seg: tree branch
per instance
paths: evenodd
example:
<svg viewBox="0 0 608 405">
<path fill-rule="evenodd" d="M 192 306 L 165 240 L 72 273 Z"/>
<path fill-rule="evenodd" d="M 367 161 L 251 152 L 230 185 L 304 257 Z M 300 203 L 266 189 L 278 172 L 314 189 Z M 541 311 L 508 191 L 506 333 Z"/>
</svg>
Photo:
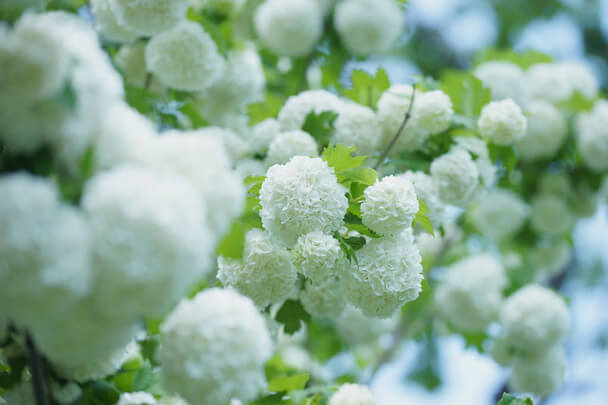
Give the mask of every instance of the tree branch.
<svg viewBox="0 0 608 405">
<path fill-rule="evenodd" d="M 36 347 L 33 339 L 28 332 L 26 335 L 26 349 L 29 366 L 32 377 L 32 386 L 36 403 L 36 405 L 50 405 L 48 386 L 45 377 L 46 373 L 44 359 Z"/>
</svg>

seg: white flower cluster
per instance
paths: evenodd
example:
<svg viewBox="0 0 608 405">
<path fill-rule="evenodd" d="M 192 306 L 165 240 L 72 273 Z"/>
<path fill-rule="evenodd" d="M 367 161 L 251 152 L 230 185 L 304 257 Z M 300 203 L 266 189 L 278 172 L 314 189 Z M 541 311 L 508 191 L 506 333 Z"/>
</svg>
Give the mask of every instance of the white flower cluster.
<svg viewBox="0 0 608 405">
<path fill-rule="evenodd" d="M 391 333 L 397 327 L 399 320 L 398 315 L 385 319 L 370 317 L 365 315 L 358 309 L 352 305 L 347 305 L 340 317 L 336 319 L 336 328 L 339 335 L 344 341 L 351 345 L 363 345 L 375 343 L 381 335 Z"/>
<path fill-rule="evenodd" d="M 446 321 L 461 331 L 470 332 L 482 331 L 492 322 L 497 319 L 503 299 L 501 290 L 508 284 L 501 263 L 491 256 L 486 254 L 479 254 L 470 256 L 450 266 L 443 275 L 435 292 L 435 301 L 436 307 Z"/>
<path fill-rule="evenodd" d="M 529 213 L 529 209 L 526 203 L 515 193 L 509 190 L 503 189 L 495 189 L 482 196 L 478 201 L 476 206 L 470 212 L 471 220 L 473 224 L 482 235 L 489 236 L 497 241 L 501 241 L 517 233 L 523 226 Z"/>
<path fill-rule="evenodd" d="M 342 42 L 348 51 L 356 55 L 364 56 L 389 50 L 404 31 L 405 27 L 405 13 L 398 3 L 392 0 L 342 0 L 336 7 L 334 15 L 334 24 Z"/>
<path fill-rule="evenodd" d="M 151 36 L 162 32 L 172 28 L 185 19 L 188 6 L 188 0 L 150 0 L 143 2 L 139 0 L 107 0 L 115 19 L 118 24 L 143 36 Z"/>
<path fill-rule="evenodd" d="M 355 384 L 345 384 L 340 387 L 338 391 L 331 396 L 327 405 L 375 405 L 375 401 L 372 394 L 367 386 Z"/>
<path fill-rule="evenodd" d="M 165 388 L 170 392 L 176 392 L 192 405 L 215 405 L 228 402 L 232 398 L 248 401 L 253 399 L 265 385 L 263 364 L 272 355 L 272 342 L 264 319 L 259 313 L 251 300 L 232 291 L 214 288 L 203 291 L 192 299 L 182 301 L 161 326 L 161 344 L 158 354 Z"/>
<path fill-rule="evenodd" d="M 431 175 L 438 185 L 440 199 L 446 203 L 456 205 L 466 205 L 474 196 L 479 184 L 479 171 L 470 154 L 463 149 L 457 148 L 437 158 L 432 162 L 430 170 Z"/>
<path fill-rule="evenodd" d="M 541 234 L 552 236 L 558 236 L 564 234 L 573 227 L 576 220 L 569 207 L 567 201 L 561 196 L 556 194 L 542 193 L 533 197 L 531 204 L 530 220 L 532 228 Z"/>
<path fill-rule="evenodd" d="M 608 170 L 608 102 L 600 99 L 594 106 L 591 112 L 581 114 L 578 118 L 576 127 L 577 129 L 577 145 L 584 162 L 591 169 L 595 171 L 602 172 Z"/>
<path fill-rule="evenodd" d="M 439 199 L 439 189 L 438 185 L 429 174 L 427 174 L 421 171 L 408 171 L 398 176 L 404 177 L 413 184 L 417 198 L 424 202 L 429 210 L 428 216 L 432 223 L 433 227 L 437 228 L 445 222 L 445 204 Z"/>
<path fill-rule="evenodd" d="M 292 130 L 290 131 L 282 132 L 276 136 L 268 146 L 268 150 L 265 162 L 267 166 L 271 166 L 275 164 L 284 164 L 288 162 L 295 156 L 318 157 L 318 146 L 314 138 L 306 132 L 299 130 Z"/>
<path fill-rule="evenodd" d="M 348 146 L 356 146 L 356 154 L 369 156 L 376 153 L 380 147 L 382 130 L 380 122 L 375 113 L 371 108 L 354 103 L 346 103 L 340 108 L 339 115 L 334 123 L 334 131 L 332 135 L 332 143 Z"/>
<path fill-rule="evenodd" d="M 453 114 L 452 103 L 448 96 L 440 90 L 426 92 L 417 91 L 412 108 L 411 116 L 405 128 L 393 148 L 394 153 L 406 150 L 408 151 L 420 149 L 426 140 L 431 136 L 444 131 L 449 127 Z M 413 89 L 411 85 L 393 85 L 383 93 L 378 103 L 378 119 L 381 123 L 383 144 L 388 144 L 398 131 L 410 106 Z"/>
<path fill-rule="evenodd" d="M 510 384 L 513 389 L 533 393 L 539 396 L 545 396 L 558 388 L 563 382 L 565 374 L 565 357 L 562 342 L 570 328 L 570 317 L 568 309 L 563 299 L 551 290 L 541 286 L 532 284 L 522 288 L 506 299 L 499 316 L 502 333 L 495 340 L 492 354 L 499 363 L 511 365 L 512 369 Z"/>
<path fill-rule="evenodd" d="M 527 104 L 526 109 L 528 124 L 526 134 L 516 142 L 517 149 L 521 158 L 526 161 L 534 161 L 554 157 L 565 140 L 567 136 L 567 123 L 565 118 L 557 108 L 548 102 L 541 100 L 536 100 Z"/>
<path fill-rule="evenodd" d="M 590 70 L 584 65 L 578 62 L 570 61 L 535 64 L 528 69 L 527 73 L 528 97 L 532 99 L 542 99 L 553 103 L 568 100 L 577 92 L 587 99 L 593 98 L 597 93 L 599 89 L 597 81 Z"/>
<path fill-rule="evenodd" d="M 474 69 L 473 74 L 482 81 L 483 85 L 491 90 L 492 99 L 497 101 L 507 99 L 511 99 L 517 103 L 522 103 L 526 98 L 526 79 L 525 72 L 518 66 L 513 63 L 504 61 L 489 61 L 481 64 Z"/>
<path fill-rule="evenodd" d="M 278 120 L 283 130 L 294 130 L 301 129 L 308 114 L 312 112 L 319 114 L 325 111 L 332 111 L 337 113 L 341 111 L 343 103 L 337 96 L 325 90 L 308 90 L 293 96 L 289 97 L 281 109 L 278 115 Z"/>
<path fill-rule="evenodd" d="M 130 393 L 126 392 L 121 394 L 118 403 L 115 405 L 156 405 L 157 402 L 153 395 L 149 393 L 139 391 L 141 392 L 134 392 Z"/>
<path fill-rule="evenodd" d="M 501 101 L 493 101 L 483 107 L 477 124 L 481 135 L 498 145 L 510 145 L 521 139 L 525 135 L 527 127 L 527 120 L 519 106 L 512 99 L 506 99 Z"/>
</svg>

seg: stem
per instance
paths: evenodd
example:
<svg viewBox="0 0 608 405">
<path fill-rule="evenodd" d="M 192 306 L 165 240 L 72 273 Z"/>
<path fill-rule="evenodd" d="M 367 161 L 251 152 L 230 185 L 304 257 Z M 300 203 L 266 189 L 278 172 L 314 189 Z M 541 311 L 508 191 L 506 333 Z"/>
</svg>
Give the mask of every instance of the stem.
<svg viewBox="0 0 608 405">
<path fill-rule="evenodd" d="M 50 405 L 48 387 L 45 380 L 46 371 L 43 357 L 37 349 L 31 336 L 28 332 L 26 335 L 26 348 L 30 371 L 32 376 L 32 388 L 33 388 L 36 405 Z"/>
<path fill-rule="evenodd" d="M 151 72 L 147 72 L 146 75 L 144 84 L 144 88 L 145 90 L 149 90 L 153 78 L 153 74 Z"/>
<path fill-rule="evenodd" d="M 379 158 L 374 168 L 376 171 L 384 161 L 400 136 L 411 117 L 411 114 L 414 103 L 416 92 L 416 88 L 413 84 L 413 89 L 408 108 L 403 120 L 397 132 L 383 152 Z"/>
</svg>

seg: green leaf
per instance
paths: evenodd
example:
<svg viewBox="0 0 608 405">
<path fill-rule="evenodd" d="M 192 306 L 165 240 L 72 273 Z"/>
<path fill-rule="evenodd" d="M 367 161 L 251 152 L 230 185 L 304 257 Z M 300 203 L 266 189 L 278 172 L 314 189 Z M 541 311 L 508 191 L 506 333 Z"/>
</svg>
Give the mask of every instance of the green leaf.
<svg viewBox="0 0 608 405">
<path fill-rule="evenodd" d="M 27 361 L 25 356 L 18 355 L 20 356 L 12 356 L 8 357 L 7 362 L 8 369 L 0 372 L 0 388 L 6 391 L 10 390 L 19 383 L 22 379 L 22 375 L 26 365 Z"/>
<path fill-rule="evenodd" d="M 248 193 L 257 196 L 259 196 L 260 190 L 263 183 L 265 179 L 265 176 L 247 176 L 244 180 L 243 184 L 246 186 L 250 186 L 248 189 Z"/>
<path fill-rule="evenodd" d="M 160 339 L 158 335 L 154 336 L 148 336 L 143 340 L 139 342 L 141 349 L 141 353 L 143 358 L 148 361 L 153 365 L 157 365 L 156 356 L 156 351 L 160 343 Z"/>
<path fill-rule="evenodd" d="M 305 347 L 314 358 L 324 363 L 339 353 L 344 349 L 344 343 L 338 333 L 334 324 L 330 321 L 325 320 L 318 318 L 314 318 L 307 326 L 307 337 Z"/>
<path fill-rule="evenodd" d="M 362 223 L 360 212 L 357 214 L 353 212 L 357 206 L 351 205 L 347 213 L 344 218 L 344 222 L 345 226 L 350 230 L 355 231 L 363 235 L 368 236 L 372 238 L 377 238 L 381 237 L 381 236 Z"/>
<path fill-rule="evenodd" d="M 497 405 L 534 405 L 534 401 L 531 398 L 527 397 L 525 399 L 519 398 L 511 394 L 507 393 L 503 393 L 503 395 Z"/>
<path fill-rule="evenodd" d="M 481 81 L 470 73 L 452 70 L 448 70 L 441 76 L 440 85 L 440 89 L 444 91 L 450 98 L 453 104 L 455 112 L 459 113 L 467 117 L 472 118 L 478 116 L 483 106 L 490 102 L 491 98 L 491 93 L 489 89 L 484 87 Z"/>
<path fill-rule="evenodd" d="M 374 184 L 378 178 L 378 174 L 375 169 L 360 167 L 358 168 L 345 170 L 338 173 L 337 176 L 339 182 L 348 186 L 352 183 L 357 183 L 365 185 L 370 186 Z"/>
<path fill-rule="evenodd" d="M 284 325 L 284 331 L 288 334 L 293 334 L 301 328 L 302 323 L 306 323 L 310 322 L 311 318 L 310 314 L 305 310 L 300 301 L 289 299 L 281 307 L 275 316 L 275 320 Z"/>
<path fill-rule="evenodd" d="M 419 210 L 415 215 L 414 220 L 412 226 L 418 225 L 426 232 L 434 236 L 434 232 L 432 227 L 432 223 L 428 216 L 429 210 L 427 206 L 423 201 L 419 199 Z"/>
<path fill-rule="evenodd" d="M 525 70 L 534 64 L 543 63 L 550 63 L 552 60 L 550 56 L 536 51 L 530 50 L 523 53 L 519 53 L 509 50 L 488 49 L 479 54 L 475 59 L 475 65 L 490 61 L 502 61 L 514 63 Z"/>
<path fill-rule="evenodd" d="M 255 401 L 248 404 L 249 405 L 275 405 L 286 404 L 286 403 L 283 399 L 284 394 L 282 393 L 279 393 L 275 394 L 267 395 Z"/>
<path fill-rule="evenodd" d="M 390 81 L 386 72 L 383 68 L 379 68 L 374 76 L 372 76 L 365 71 L 356 69 L 352 72 L 351 79 L 352 84 L 351 89 L 344 90 L 344 95 L 357 103 L 370 107 L 375 109 L 377 103 L 381 96 L 390 86 Z"/>
<path fill-rule="evenodd" d="M 245 243 L 245 236 L 248 230 L 241 221 L 237 220 L 232 225 L 227 235 L 222 240 L 218 246 L 217 250 L 217 254 L 226 258 L 237 259 L 241 259 L 243 255 Z"/>
<path fill-rule="evenodd" d="M 337 112 L 331 111 L 324 111 L 318 114 L 312 110 L 306 117 L 302 129 L 313 137 L 319 145 L 328 145 L 330 137 L 334 129 L 334 123 L 338 116 Z"/>
<path fill-rule="evenodd" d="M 333 236 L 338 240 L 340 247 L 347 257 L 348 260 L 352 262 L 353 260 L 358 266 L 358 260 L 356 255 L 355 250 L 343 237 L 336 232 Z"/>
<path fill-rule="evenodd" d="M 185 102 L 179 109 L 180 112 L 190 119 L 191 124 L 193 129 L 201 128 L 202 127 L 209 126 L 209 123 L 202 117 L 197 109 L 192 102 Z"/>
<path fill-rule="evenodd" d="M 515 168 L 517 161 L 517 156 L 514 149 L 512 145 L 501 146 L 494 144 L 490 143 L 488 146 L 490 157 L 493 162 L 499 162 L 509 171 Z"/>
<path fill-rule="evenodd" d="M 581 92 L 577 90 L 568 100 L 558 103 L 558 107 L 568 110 L 572 112 L 584 112 L 591 111 L 596 102 L 597 98 L 587 99 Z"/>
<path fill-rule="evenodd" d="M 306 373 L 302 373 L 291 376 L 280 376 L 276 377 L 270 381 L 268 387 L 268 391 L 275 392 L 285 392 L 295 390 L 303 389 L 306 385 L 310 378 L 310 374 Z"/>
<path fill-rule="evenodd" d="M 322 152 L 322 159 L 326 161 L 329 166 L 333 167 L 336 173 L 337 174 L 344 171 L 362 166 L 366 159 L 366 157 L 362 156 L 353 157 L 352 154 L 356 149 L 356 147 L 347 147 L 343 145 L 330 145 Z"/>
<path fill-rule="evenodd" d="M 273 118 L 277 116 L 283 105 L 284 99 L 273 93 L 267 92 L 263 101 L 256 103 L 250 104 L 248 107 L 248 112 L 250 119 L 249 124 L 254 125 L 263 121 L 269 118 Z"/>
<path fill-rule="evenodd" d="M 344 242 L 350 246 L 354 251 L 361 249 L 366 243 L 366 239 L 363 237 L 347 237 L 349 238 L 344 238 Z"/>
<path fill-rule="evenodd" d="M 75 402 L 75 405 L 112 405 L 116 404 L 120 396 L 120 393 L 112 383 L 104 380 L 95 380 L 83 386 L 83 393 L 80 398 L 80 399 Z"/>
</svg>

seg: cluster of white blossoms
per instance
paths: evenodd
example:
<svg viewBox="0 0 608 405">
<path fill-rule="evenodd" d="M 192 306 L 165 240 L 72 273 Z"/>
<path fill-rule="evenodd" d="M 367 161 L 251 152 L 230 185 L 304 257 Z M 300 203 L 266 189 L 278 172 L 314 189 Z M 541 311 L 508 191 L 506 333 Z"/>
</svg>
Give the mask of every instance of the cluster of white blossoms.
<svg viewBox="0 0 608 405">
<path fill-rule="evenodd" d="M 432 223 L 434 228 L 437 228 L 444 223 L 446 218 L 445 209 L 445 204 L 439 199 L 439 189 L 438 185 L 430 175 L 420 171 L 408 171 L 400 175 L 410 181 L 414 187 L 416 196 L 425 203 L 429 211 L 428 216 Z"/>
<path fill-rule="evenodd" d="M 608 102 L 601 100 L 596 102 L 591 112 L 587 113 L 582 113 L 578 118 L 576 126 L 577 131 L 576 135 L 577 145 L 584 162 L 590 169 L 600 172 L 604 171 L 608 171 Z"/>
<path fill-rule="evenodd" d="M 529 208 L 525 202 L 514 192 L 506 189 L 495 189 L 480 197 L 475 207 L 472 208 L 470 212 L 471 221 L 480 234 L 488 236 L 497 241 L 501 241 L 516 234 L 523 226 L 529 214 Z"/>
<path fill-rule="evenodd" d="M 366 386 L 355 384 L 344 384 L 339 389 L 339 390 L 332 395 L 329 400 L 328 405 L 375 405 L 375 401 L 373 396 L 368 387 Z"/>
<path fill-rule="evenodd" d="M 562 343 L 570 329 L 570 315 L 564 299 L 548 288 L 533 284 L 523 287 L 507 298 L 500 311 L 499 321 L 501 328 L 501 334 L 495 339 L 492 355 L 499 363 L 512 366 L 510 384 L 513 389 L 523 392 L 530 392 L 539 396 L 545 396 L 557 389 L 563 383 L 566 363 Z"/>
<path fill-rule="evenodd" d="M 411 151 L 420 149 L 426 140 L 431 136 L 442 132 L 449 127 L 453 114 L 452 102 L 446 94 L 439 90 L 425 92 L 417 91 L 412 108 L 410 119 L 393 148 L 393 153 L 404 151 Z M 378 119 L 381 123 L 382 129 L 382 144 L 387 145 L 396 134 L 403 122 L 406 113 L 409 109 L 412 99 L 413 87 L 409 85 L 398 84 L 392 86 L 383 93 L 378 103 Z"/>
<path fill-rule="evenodd" d="M 511 99 L 517 103 L 522 103 L 526 97 L 526 91 L 525 72 L 518 66 L 513 63 L 504 61 L 489 61 L 481 64 L 473 70 L 473 74 L 482 81 L 483 85 L 491 90 L 492 99 L 497 101 L 507 99 Z"/>
<path fill-rule="evenodd" d="M 498 145 L 510 145 L 521 139 L 525 135 L 527 127 L 527 120 L 519 106 L 509 98 L 501 101 L 493 101 L 483 107 L 477 124 L 481 135 Z"/>
<path fill-rule="evenodd" d="M 483 331 L 489 324 L 497 319 L 503 301 L 502 292 L 507 283 L 507 278 L 500 262 L 488 254 L 480 254 L 470 256 L 448 267 L 440 280 L 434 296 L 436 307 L 445 321 L 459 330 L 467 332 L 474 332 Z"/>
<path fill-rule="evenodd" d="M 541 234 L 552 236 L 559 236 L 564 234 L 574 226 L 576 218 L 570 209 L 567 200 L 558 194 L 540 193 L 533 197 L 531 204 L 530 219 L 532 228 Z"/>
<path fill-rule="evenodd" d="M 528 124 L 526 134 L 516 142 L 517 149 L 521 158 L 526 161 L 534 161 L 554 157 L 565 140 L 567 136 L 567 124 L 565 116 L 553 105 L 546 101 L 542 100 L 536 100 L 527 104 L 526 109 Z"/>
<path fill-rule="evenodd" d="M 311 54 L 324 33 L 324 19 L 335 4 L 333 22 L 344 46 L 352 54 L 364 56 L 385 52 L 395 44 L 405 29 L 405 12 L 396 0 L 342 0 L 335 6 L 336 0 L 266 0 L 256 9 L 254 17 L 254 26 L 258 37 L 264 46 L 277 55 L 291 57 L 301 57 Z"/>
<path fill-rule="evenodd" d="M 464 205 L 472 200 L 479 185 L 479 171 L 469 152 L 459 148 L 457 148 L 437 158 L 432 162 L 430 170 L 431 175 L 438 185 L 440 199 L 446 203 L 456 205 Z"/>
<path fill-rule="evenodd" d="M 232 398 L 248 401 L 254 399 L 264 386 L 265 382 L 263 364 L 272 354 L 272 342 L 264 318 L 258 311 L 251 300 L 232 291 L 214 288 L 203 291 L 191 300 L 182 301 L 161 326 L 161 345 L 158 354 L 164 385 L 168 392 L 178 394 L 192 405 L 214 405 L 227 402 Z"/>
<path fill-rule="evenodd" d="M 284 164 L 290 161 L 292 157 L 297 156 L 317 157 L 319 153 L 317 143 L 311 135 L 301 130 L 292 130 L 290 131 L 282 132 L 275 137 L 269 145 L 265 162 L 267 166 L 271 166 L 275 164 Z"/>
</svg>

